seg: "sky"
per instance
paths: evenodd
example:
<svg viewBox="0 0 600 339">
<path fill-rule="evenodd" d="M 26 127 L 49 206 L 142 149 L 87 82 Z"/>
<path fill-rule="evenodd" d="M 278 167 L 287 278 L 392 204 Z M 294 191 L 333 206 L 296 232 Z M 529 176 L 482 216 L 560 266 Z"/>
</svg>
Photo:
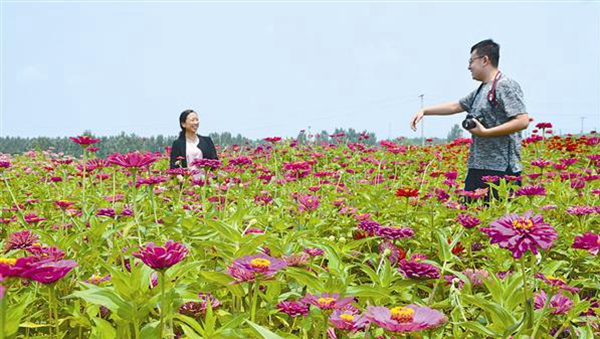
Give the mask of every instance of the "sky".
<svg viewBox="0 0 600 339">
<path fill-rule="evenodd" d="M 551 122 L 558 133 L 577 133 L 600 129 L 600 1 L 528 2 L 437 1 L 433 2 L 363 1 L 52 1 L 0 0 L 0 136 L 38 137 L 75 136 L 89 130 L 97 136 L 135 133 L 140 136 L 175 135 L 179 130 L 178 115 L 188 107 L 199 112 L 201 134 L 226 131 L 255 139 L 273 136 L 296 137 L 300 130 L 333 132 L 336 127 L 375 132 L 378 139 L 421 136 L 409 128 L 410 118 L 420 109 L 422 93 L 424 106 L 461 99 L 479 86 L 467 70 L 470 48 L 477 42 L 490 37 L 500 44 L 500 70 L 521 85 L 529 115 L 537 122 Z M 447 117 L 425 117 L 424 136 L 445 138 L 453 125 L 464 119 L 464 114 Z"/>
</svg>

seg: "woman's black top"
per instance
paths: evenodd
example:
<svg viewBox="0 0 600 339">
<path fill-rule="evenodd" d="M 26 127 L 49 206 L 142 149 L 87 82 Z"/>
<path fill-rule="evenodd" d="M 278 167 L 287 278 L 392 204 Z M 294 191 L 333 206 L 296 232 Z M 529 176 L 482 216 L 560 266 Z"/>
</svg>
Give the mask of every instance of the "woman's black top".
<svg viewBox="0 0 600 339">
<path fill-rule="evenodd" d="M 180 135 L 178 139 L 173 142 L 171 151 L 170 160 L 170 168 L 187 168 L 186 149 L 186 140 L 185 135 Z M 202 152 L 202 157 L 205 159 L 218 159 L 217 153 L 213 142 L 211 138 L 207 136 L 202 136 L 198 135 L 198 139 L 199 141 L 197 146 Z M 179 160 L 179 164 L 175 163 Z"/>
</svg>

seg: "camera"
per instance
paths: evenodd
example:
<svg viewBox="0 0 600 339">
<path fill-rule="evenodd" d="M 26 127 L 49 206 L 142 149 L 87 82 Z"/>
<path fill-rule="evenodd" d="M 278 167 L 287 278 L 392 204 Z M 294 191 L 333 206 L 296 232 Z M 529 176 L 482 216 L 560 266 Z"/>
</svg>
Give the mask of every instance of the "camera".
<svg viewBox="0 0 600 339">
<path fill-rule="evenodd" d="M 476 127 L 476 123 L 472 119 L 477 119 L 483 126 L 487 128 L 487 126 L 483 119 L 483 117 L 477 117 L 471 114 L 467 114 L 466 118 L 462 121 L 462 127 L 467 130 L 470 130 Z"/>
</svg>

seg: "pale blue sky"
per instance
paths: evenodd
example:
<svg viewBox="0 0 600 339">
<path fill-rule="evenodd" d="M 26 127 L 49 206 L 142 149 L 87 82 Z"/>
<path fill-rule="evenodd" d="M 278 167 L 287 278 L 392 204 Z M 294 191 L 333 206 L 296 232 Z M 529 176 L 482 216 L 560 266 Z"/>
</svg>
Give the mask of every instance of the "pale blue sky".
<svg viewBox="0 0 600 339">
<path fill-rule="evenodd" d="M 88 129 L 97 135 L 113 135 L 122 132 L 143 135 L 175 135 L 178 130 L 178 114 L 188 107 L 200 112 L 201 134 L 228 131 L 254 138 L 273 136 L 295 136 L 302 128 L 317 132 L 342 127 L 376 132 L 379 138 L 420 135 L 409 130 L 409 119 L 420 107 L 419 94 L 423 93 L 425 105 L 460 99 L 478 86 L 466 69 L 471 45 L 489 37 L 501 44 L 500 70 L 521 84 L 530 116 L 539 121 L 551 121 L 561 132 L 579 133 L 583 116 L 586 130 L 600 129 L 600 2 L 594 1 L 520 3 L 516 2 L 259 2 L 155 2 L 17 1 L 1 0 L 1 136 L 74 136 Z M 425 136 L 445 137 L 453 124 L 462 121 L 463 115 L 425 118 Z"/>
</svg>

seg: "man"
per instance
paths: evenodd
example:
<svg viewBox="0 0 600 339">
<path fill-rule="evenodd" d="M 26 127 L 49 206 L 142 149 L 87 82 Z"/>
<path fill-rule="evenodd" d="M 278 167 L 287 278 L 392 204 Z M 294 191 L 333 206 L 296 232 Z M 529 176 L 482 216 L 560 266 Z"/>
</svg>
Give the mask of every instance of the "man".
<svg viewBox="0 0 600 339">
<path fill-rule="evenodd" d="M 489 38 L 476 44 L 471 49 L 468 70 L 472 73 L 472 78 L 482 83 L 479 88 L 458 101 L 440 104 L 424 108 L 416 113 L 411 120 L 411 127 L 415 132 L 417 123 L 426 115 L 451 115 L 465 111 L 474 117 L 472 126 L 467 126 L 473 140 L 471 145 L 467 164 L 468 170 L 464 190 L 471 191 L 488 186 L 481 177 L 488 176 L 521 175 L 522 167 L 520 163 L 521 139 L 520 131 L 526 129 L 529 123 L 529 119 L 523 99 L 523 94 L 518 83 L 502 74 L 498 69 L 499 53 L 499 45 Z M 497 191 L 493 195 L 497 197 Z"/>
</svg>

